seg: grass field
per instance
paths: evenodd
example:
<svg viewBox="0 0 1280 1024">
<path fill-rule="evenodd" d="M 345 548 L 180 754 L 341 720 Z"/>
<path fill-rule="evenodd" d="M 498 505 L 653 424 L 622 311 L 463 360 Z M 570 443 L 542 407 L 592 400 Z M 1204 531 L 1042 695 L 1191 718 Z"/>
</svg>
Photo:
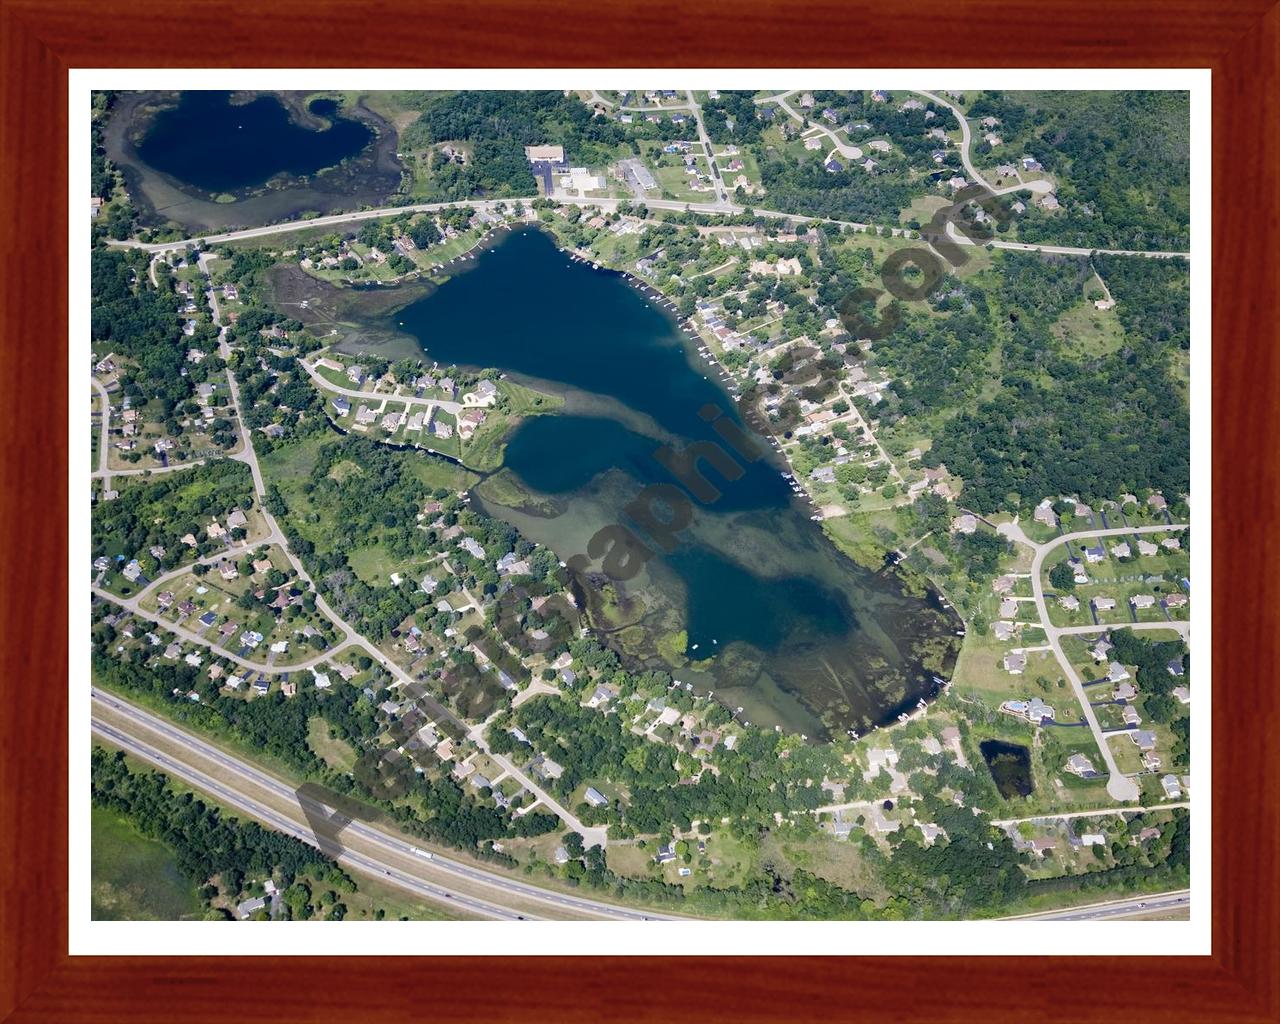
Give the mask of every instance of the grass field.
<svg viewBox="0 0 1280 1024">
<path fill-rule="evenodd" d="M 351 771 L 356 761 L 356 754 L 349 744 L 341 739 L 329 735 L 329 727 L 322 716 L 317 715 L 311 717 L 308 722 L 308 744 L 315 753 L 333 767 L 343 771 Z"/>
<path fill-rule="evenodd" d="M 203 916 L 194 885 L 180 871 L 168 847 L 141 834 L 128 819 L 108 809 L 94 806 L 91 813 L 92 919 L 116 921 L 165 920 L 198 920 Z"/>
</svg>

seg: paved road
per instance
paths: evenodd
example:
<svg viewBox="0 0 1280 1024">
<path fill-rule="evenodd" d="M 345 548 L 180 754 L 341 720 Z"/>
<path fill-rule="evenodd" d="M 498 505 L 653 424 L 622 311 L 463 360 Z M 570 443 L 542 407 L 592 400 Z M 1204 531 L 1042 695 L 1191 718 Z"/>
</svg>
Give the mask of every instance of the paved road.
<svg viewBox="0 0 1280 1024">
<path fill-rule="evenodd" d="M 334 384 L 319 374 L 315 367 L 304 360 L 297 360 L 313 380 L 322 390 L 369 402 L 380 402 L 384 400 L 413 405 L 419 405 L 425 408 L 437 407 L 453 414 L 469 407 L 462 403 L 450 400 L 421 398 L 413 395 L 396 395 L 386 392 L 369 392 L 351 389 Z"/>
<path fill-rule="evenodd" d="M 388 207 L 221 233 L 198 236 L 201 241 L 210 245 L 383 217 L 395 216 L 404 213 L 431 212 L 463 206 L 492 210 L 501 203 L 509 208 L 517 202 L 528 204 L 541 197 L 528 196 L 497 200 L 476 200 Z M 1179 252 L 1093 249 L 1067 246 L 1036 245 L 998 240 L 976 242 L 962 234 L 955 236 L 956 243 L 962 245 L 983 245 L 1025 251 L 1087 256 L 1095 253 L 1163 258 L 1190 259 L 1190 253 Z M 685 211 L 718 215 L 743 213 L 746 208 L 735 204 L 703 204 L 646 198 L 644 205 L 650 209 Z M 813 217 L 751 207 L 754 215 L 783 220 L 793 224 L 830 223 L 862 230 L 872 225 L 829 218 Z M 184 249 L 196 239 L 183 239 L 164 243 L 145 243 L 134 240 L 112 241 L 107 244 L 116 247 L 139 248 L 149 252 L 164 252 Z M 631 204 L 633 200 L 599 199 L 576 197 L 555 197 L 559 203 L 596 207 L 607 212 L 613 212 L 622 201 Z"/>
<path fill-rule="evenodd" d="M 109 467 L 109 423 L 111 411 L 110 399 L 106 387 L 95 377 L 90 378 L 100 397 L 102 405 L 102 411 L 100 428 L 101 432 L 99 447 L 99 465 L 97 470 L 92 473 L 92 477 L 101 479 L 104 493 L 111 489 L 111 480 L 112 472 Z"/>
<path fill-rule="evenodd" d="M 304 826 L 294 822 L 184 763 L 180 763 L 142 740 L 95 718 L 92 724 L 93 732 L 133 755 L 149 762 L 172 776 L 214 797 L 224 805 L 244 813 L 277 831 L 316 846 L 312 833 Z M 472 912 L 482 917 L 500 920 L 517 920 L 523 917 L 504 907 L 425 882 L 396 869 L 382 866 L 382 862 L 349 849 L 345 849 L 337 859 L 341 864 L 399 886 L 427 899 Z"/>
<path fill-rule="evenodd" d="M 272 825 L 317 845 L 305 822 L 300 804 L 297 816 L 281 827 L 280 814 L 252 795 L 254 787 L 290 804 L 298 802 L 295 787 L 118 696 L 92 688 L 96 719 L 109 718 L 107 722 L 95 721 L 95 729 L 108 725 L 134 745 L 149 746 L 148 735 L 162 737 L 195 759 L 211 762 L 232 778 L 221 782 L 213 780 L 183 759 L 168 755 L 167 771 L 204 775 L 204 781 L 195 784 L 221 798 L 235 796 L 236 806 Z M 496 902 L 487 905 L 511 916 L 508 908 L 501 908 L 501 895 L 536 901 L 549 907 L 614 920 L 680 920 L 676 916 L 625 907 L 607 902 L 546 889 L 464 861 L 434 853 L 429 860 L 420 856 L 415 841 L 388 830 L 355 820 L 343 832 L 344 846 L 358 839 L 381 852 L 368 854 L 375 875 L 397 866 L 401 875 L 424 884 L 444 873 L 494 890 Z M 421 866 L 405 867 L 406 863 L 422 860 Z"/>
<path fill-rule="evenodd" d="M 722 178 L 717 161 L 715 159 L 711 141 L 705 129 L 700 106 L 696 102 L 693 90 L 686 90 L 689 108 L 695 121 L 698 134 L 708 162 L 709 173 L 712 177 L 717 199 L 717 206 L 722 209 L 726 208 L 729 204 L 727 190 Z"/>
<path fill-rule="evenodd" d="M 1139 798 L 1141 790 L 1135 781 L 1120 772 L 1112 751 L 1097 720 L 1094 709 L 1085 692 L 1082 681 L 1061 647 L 1060 638 L 1064 630 L 1075 631 L 1070 627 L 1051 626 L 1043 587 L 1042 566 L 1049 553 L 1067 542 L 1096 537 L 1115 536 L 1186 529 L 1186 524 L 1081 531 L 1057 536 L 1043 545 L 1032 541 L 1015 521 L 1000 525 L 998 532 L 1021 544 L 1032 547 L 1035 552 L 1030 572 L 1037 610 L 1050 647 L 1071 685 L 1109 772 L 1107 791 L 1116 801 L 1133 801 Z M 1152 627 L 1169 628 L 1170 623 L 1152 623 Z M 1096 631 L 1104 627 L 1090 627 L 1089 631 Z"/>
<path fill-rule="evenodd" d="M 1157 912 L 1189 907 L 1191 901 L 1190 890 L 1139 896 L 1085 906 L 1002 919 L 1005 920 L 1085 921 L 1144 916 Z"/>
<path fill-rule="evenodd" d="M 810 126 L 817 129 L 829 138 L 835 150 L 848 160 L 859 160 L 864 154 L 861 148 L 850 143 L 841 141 L 834 132 L 818 122 L 810 120 Z M 759 98 L 754 101 L 758 105 L 774 102 L 793 119 L 802 125 L 807 118 L 789 105 L 786 98 L 799 90 L 791 90 L 771 96 Z M 831 159 L 829 154 L 826 159 Z"/>
<path fill-rule="evenodd" d="M 951 110 L 959 124 L 962 136 L 960 151 L 962 163 L 971 180 L 981 185 L 996 196 L 1025 189 L 1038 194 L 1046 194 L 1054 190 L 1051 182 L 1041 179 L 1026 183 L 1020 183 L 1002 188 L 996 188 L 985 180 L 970 159 L 971 131 L 967 118 L 959 108 L 940 96 L 933 93 L 919 90 L 913 90 L 917 94 Z"/>
<path fill-rule="evenodd" d="M 1148 807 L 1141 806 L 1133 807 L 1116 807 L 1059 813 L 1053 813 L 1017 818 L 994 820 L 989 823 L 995 826 L 1004 827 L 1025 822 L 1048 822 L 1071 819 L 1075 819 L 1167 810 L 1175 808 L 1188 808 L 1192 805 L 1188 801 L 1174 803 L 1160 804 Z"/>
<path fill-rule="evenodd" d="M 204 458 L 199 458 L 182 462 L 174 462 L 164 466 L 159 466 L 123 469 L 113 469 L 109 471 L 109 476 L 113 477 L 122 476 L 142 476 L 169 473 L 205 464 L 208 460 Z M 101 471 L 96 471 L 91 475 L 95 478 L 105 478 Z"/>
</svg>

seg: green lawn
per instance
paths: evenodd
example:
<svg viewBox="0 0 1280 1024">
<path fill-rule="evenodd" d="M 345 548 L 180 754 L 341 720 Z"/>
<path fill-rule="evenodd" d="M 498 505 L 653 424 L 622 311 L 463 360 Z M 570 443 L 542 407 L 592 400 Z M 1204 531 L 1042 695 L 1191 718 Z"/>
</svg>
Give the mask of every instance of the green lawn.
<svg viewBox="0 0 1280 1024">
<path fill-rule="evenodd" d="M 308 722 L 308 744 L 316 754 L 333 767 L 342 771 L 351 771 L 356 761 L 356 753 L 349 744 L 339 738 L 330 736 L 329 728 L 322 715 L 311 716 Z"/>
<path fill-rule="evenodd" d="M 165 844 L 146 837 L 126 818 L 109 809 L 95 806 L 91 810 L 92 919 L 116 921 L 161 920 L 199 920 L 203 915 L 194 885 L 178 868 L 172 852 Z"/>
<path fill-rule="evenodd" d="M 1051 327 L 1051 331 L 1064 343 L 1064 353 L 1081 358 L 1095 358 L 1117 350 L 1124 343 L 1124 334 L 1115 310 L 1102 311 L 1095 308 L 1091 302 L 1082 302 L 1061 315 Z"/>
</svg>

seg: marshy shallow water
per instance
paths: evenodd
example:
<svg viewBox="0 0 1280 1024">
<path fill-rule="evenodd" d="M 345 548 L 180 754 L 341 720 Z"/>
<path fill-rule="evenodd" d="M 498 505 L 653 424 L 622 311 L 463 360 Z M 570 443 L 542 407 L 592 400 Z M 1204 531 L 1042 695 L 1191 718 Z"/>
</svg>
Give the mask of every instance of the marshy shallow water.
<svg viewBox="0 0 1280 1024">
<path fill-rule="evenodd" d="M 594 626 L 633 665 L 665 669 L 761 726 L 777 726 L 818 738 L 884 724 L 938 691 L 937 675 L 949 676 L 958 647 L 959 620 L 922 583 L 891 564 L 873 572 L 842 555 L 811 516 L 815 509 L 784 479 L 785 464 L 764 439 L 746 429 L 731 397 L 676 322 L 626 276 L 572 260 L 542 231 L 530 229 L 507 235 L 433 290 L 369 324 L 360 336 L 381 342 L 379 355 L 403 354 L 405 336 L 415 339 L 430 360 L 474 368 L 496 367 L 520 382 L 565 397 L 561 413 L 523 420 L 507 441 L 501 478 L 475 487 L 478 505 L 551 549 L 573 568 Z M 645 544 L 642 564 L 634 574 L 604 573 L 598 534 L 609 527 L 625 527 Z M 673 510 L 653 489 L 671 487 L 690 515 L 671 526 L 667 551 L 658 539 Z M 659 448 L 681 453 L 700 443 L 705 457 L 691 469 L 657 457 Z"/>
</svg>

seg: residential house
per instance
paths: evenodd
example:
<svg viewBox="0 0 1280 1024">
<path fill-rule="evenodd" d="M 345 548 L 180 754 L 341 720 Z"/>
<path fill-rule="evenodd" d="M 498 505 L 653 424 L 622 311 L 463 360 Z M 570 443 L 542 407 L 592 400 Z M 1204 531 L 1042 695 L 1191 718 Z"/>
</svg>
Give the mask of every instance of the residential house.
<svg viewBox="0 0 1280 1024">
<path fill-rule="evenodd" d="M 1000 711 L 1025 719 L 1036 726 L 1047 720 L 1051 722 L 1054 718 L 1054 709 L 1038 697 L 1033 697 L 1028 700 L 1009 700 L 1001 704 Z"/>
<path fill-rule="evenodd" d="M 1136 730 L 1128 734 L 1134 743 L 1141 750 L 1146 751 L 1154 749 L 1157 741 L 1156 735 L 1153 731 L 1147 730 Z"/>
<path fill-rule="evenodd" d="M 1096 777 L 1097 772 L 1090 758 L 1082 753 L 1074 753 L 1068 759 L 1065 766 L 1065 770 L 1085 779 Z"/>
<path fill-rule="evenodd" d="M 1021 652 L 1012 652 L 1003 658 L 1003 667 L 1011 674 L 1022 674 L 1026 666 L 1027 660 L 1026 655 Z"/>
</svg>

